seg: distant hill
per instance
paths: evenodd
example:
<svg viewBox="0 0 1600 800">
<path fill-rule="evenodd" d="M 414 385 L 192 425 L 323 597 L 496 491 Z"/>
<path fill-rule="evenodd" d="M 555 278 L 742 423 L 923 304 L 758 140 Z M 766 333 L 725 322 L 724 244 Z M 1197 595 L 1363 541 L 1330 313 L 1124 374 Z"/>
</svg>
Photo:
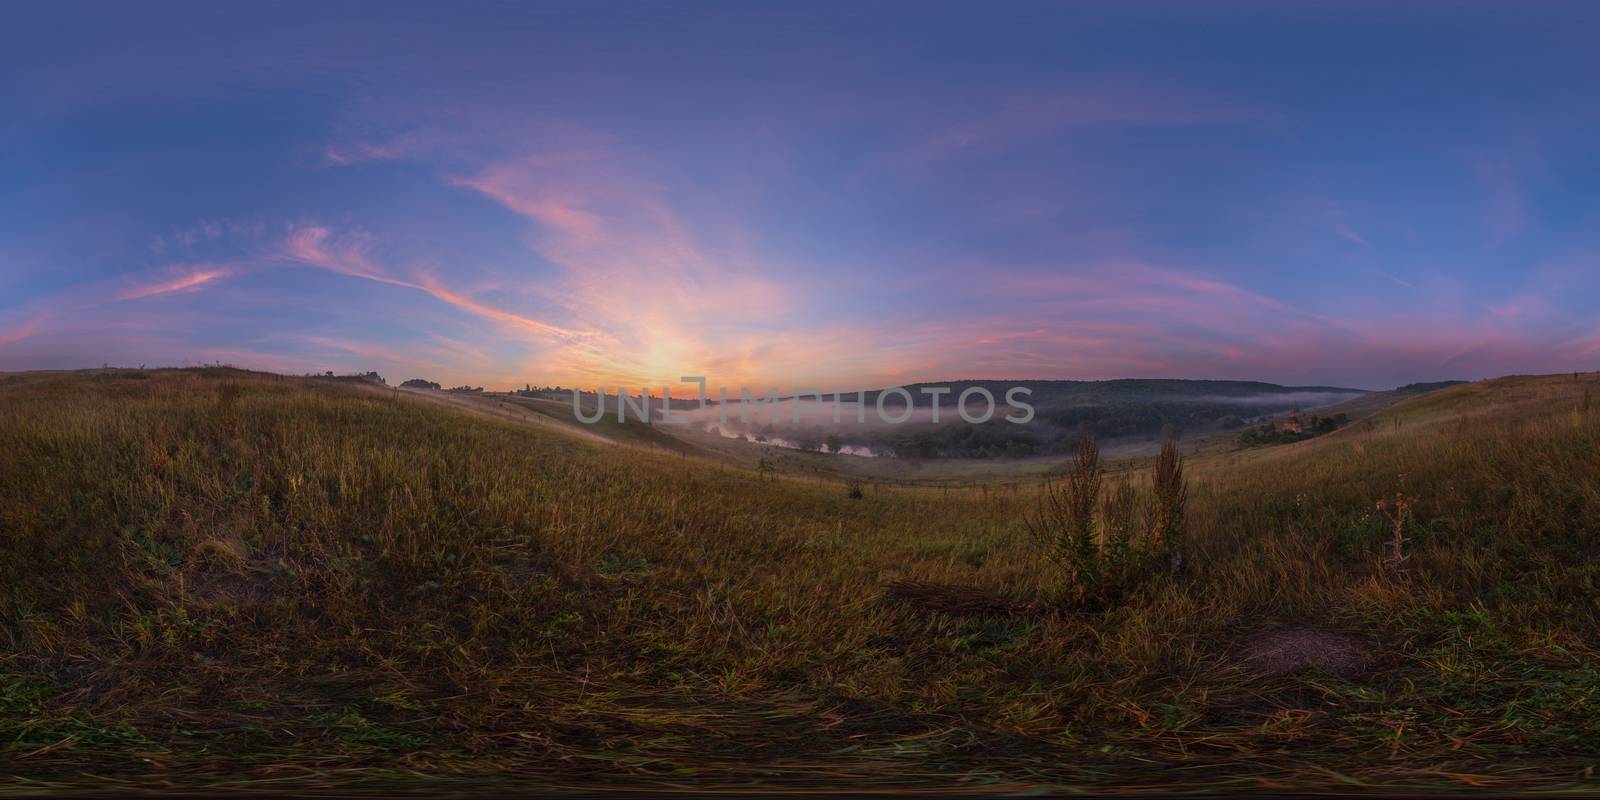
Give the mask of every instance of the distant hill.
<svg viewBox="0 0 1600 800">
<path fill-rule="evenodd" d="M 1019 379 L 1015 380 L 965 380 L 912 384 L 905 387 L 922 402 L 921 388 L 942 386 L 951 388 L 951 394 L 943 398 L 943 405 L 953 405 L 961 392 L 973 386 L 982 386 L 1001 398 L 1010 387 L 1025 386 L 1033 391 L 1029 399 L 1035 406 L 1085 403 L 1171 402 L 1186 403 L 1223 403 L 1277 408 L 1286 402 L 1307 407 L 1335 402 L 1368 393 L 1364 390 L 1329 386 L 1287 386 L 1255 381 L 1164 379 L 1117 379 L 1096 381 Z M 868 392 L 869 400 L 875 399 L 878 392 Z"/>
</svg>

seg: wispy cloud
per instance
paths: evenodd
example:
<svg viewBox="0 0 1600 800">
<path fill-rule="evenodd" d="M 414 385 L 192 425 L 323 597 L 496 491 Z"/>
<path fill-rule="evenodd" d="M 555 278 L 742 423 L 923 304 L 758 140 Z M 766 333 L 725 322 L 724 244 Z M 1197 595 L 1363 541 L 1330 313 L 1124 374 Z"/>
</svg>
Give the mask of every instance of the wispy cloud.
<svg viewBox="0 0 1600 800">
<path fill-rule="evenodd" d="M 1245 103 L 1198 93 L 1179 91 L 1144 80 L 1122 77 L 1066 85 L 1021 89 L 963 97 L 943 97 L 941 105 L 922 124 L 926 131 L 916 142 L 897 150 L 894 160 L 902 164 L 926 167 L 948 159 L 988 154 L 1073 131 L 1154 127 L 1277 127 L 1277 117 L 1269 111 Z"/>
<path fill-rule="evenodd" d="M 122 281 L 103 281 L 67 288 L 53 294 L 38 298 L 19 309 L 27 320 L 8 333 L 0 333 L 0 346 L 10 345 L 34 337 L 83 326 L 85 314 L 126 303 L 164 296 L 194 293 L 238 273 L 240 265 L 188 264 L 175 264 Z"/>
<path fill-rule="evenodd" d="M 450 178 L 451 185 L 486 196 L 528 220 L 535 230 L 533 251 L 562 270 L 561 281 L 550 291 L 572 316 L 592 322 L 593 334 L 551 355 L 548 367 L 573 378 L 639 380 L 678 376 L 687 365 L 715 362 L 732 367 L 741 360 L 721 355 L 739 350 L 741 340 L 760 350 L 762 340 L 782 338 L 798 306 L 790 286 L 770 277 L 771 266 L 731 257 L 726 250 L 710 247 L 665 198 L 663 188 L 591 153 L 567 157 L 538 157 L 493 164 L 475 175 Z"/>
<path fill-rule="evenodd" d="M 0 348 L 19 342 L 32 336 L 38 328 L 38 321 L 30 320 L 9 331 L 0 332 Z"/>
<path fill-rule="evenodd" d="M 1395 284 L 1416 292 L 1418 287 L 1413 283 L 1392 274 L 1387 271 L 1379 270 L 1379 274 L 1386 279 Z"/>
<path fill-rule="evenodd" d="M 130 287 L 119 295 L 120 300 L 133 300 L 174 293 L 193 291 L 213 282 L 231 276 L 234 271 L 232 267 L 205 265 L 184 265 L 171 270 L 179 273 L 170 277 Z"/>
<path fill-rule="evenodd" d="M 1545 169 L 1545 159 L 1536 129 L 1519 120 L 1506 124 L 1490 145 L 1482 146 L 1465 157 L 1481 191 L 1481 224 L 1488 234 L 1491 245 L 1499 245 L 1525 233 L 1536 220 L 1530 196 L 1530 185 Z"/>
<path fill-rule="evenodd" d="M 414 351 L 400 350 L 377 343 L 330 336 L 298 334 L 276 334 L 263 340 L 289 343 L 307 348 L 305 355 L 314 356 L 353 356 L 361 361 L 375 366 L 392 365 L 406 366 L 424 370 L 459 372 L 461 365 L 420 357 Z"/>
<path fill-rule="evenodd" d="M 1335 233 L 1346 240 L 1367 248 L 1371 247 L 1370 243 L 1363 237 L 1357 233 L 1347 225 L 1341 222 L 1337 222 L 1332 226 Z"/>
<path fill-rule="evenodd" d="M 297 225 L 291 229 L 283 244 L 282 255 L 289 261 L 334 272 L 339 274 L 407 288 L 420 289 L 415 283 L 391 276 L 369 256 L 374 242 L 369 235 L 357 232 L 338 235 L 330 228 L 317 225 Z"/>
<path fill-rule="evenodd" d="M 420 291 L 457 309 L 510 330 L 556 340 L 572 340 L 582 338 L 585 332 L 565 328 L 479 301 L 460 291 L 447 287 L 436 275 L 416 267 L 411 276 L 404 276 L 379 263 L 372 254 L 374 243 L 372 237 L 363 233 L 337 234 L 326 226 L 296 226 L 285 239 L 281 255 L 288 261 L 374 282 Z"/>
</svg>

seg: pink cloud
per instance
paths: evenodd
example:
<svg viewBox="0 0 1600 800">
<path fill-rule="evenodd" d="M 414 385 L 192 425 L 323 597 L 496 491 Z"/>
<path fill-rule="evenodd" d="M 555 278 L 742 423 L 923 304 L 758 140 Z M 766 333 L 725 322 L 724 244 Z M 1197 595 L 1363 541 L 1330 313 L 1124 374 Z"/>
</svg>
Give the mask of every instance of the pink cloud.
<svg viewBox="0 0 1600 800">
<path fill-rule="evenodd" d="M 363 234 L 336 234 L 328 228 L 314 225 L 294 228 L 284 242 L 281 255 L 289 261 L 330 271 L 335 273 L 422 292 L 455 308 L 508 329 L 554 339 L 574 339 L 583 337 L 585 332 L 571 330 L 481 302 L 460 291 L 445 286 L 436 276 L 419 269 L 415 277 L 400 277 L 374 259 L 372 238 Z"/>
<path fill-rule="evenodd" d="M 771 266 L 727 243 L 742 241 L 741 231 L 693 229 L 658 185 L 625 168 L 620 159 L 585 153 L 523 159 L 493 164 L 473 176 L 450 178 L 450 184 L 483 195 L 530 221 L 535 235 L 533 251 L 562 270 L 562 277 L 549 292 L 574 316 L 593 323 L 594 335 L 548 354 L 545 367 L 568 380 L 676 380 L 686 365 L 715 363 L 729 369 L 754 370 L 750 357 L 723 355 L 739 347 L 733 340 L 752 341 L 756 351 L 778 343 L 800 305 L 790 284 L 768 277 Z"/>
<path fill-rule="evenodd" d="M 293 227 L 283 245 L 283 254 L 288 260 L 345 275 L 408 288 L 419 288 L 414 283 L 390 276 L 368 256 L 372 245 L 371 238 L 363 234 L 336 235 L 332 230 L 322 226 L 311 225 Z"/>
<path fill-rule="evenodd" d="M 181 273 L 171 277 L 135 286 L 123 291 L 118 298 L 122 300 L 133 300 L 174 293 L 193 291 L 213 282 L 233 275 L 233 268 L 204 265 L 179 267 Z"/>
<path fill-rule="evenodd" d="M 38 330 L 38 322 L 35 320 L 30 320 L 19 327 L 8 332 L 0 333 L 0 347 L 4 347 L 19 342 L 32 336 Z"/>
<path fill-rule="evenodd" d="M 69 330 L 78 325 L 86 312 L 125 302 L 168 295 L 192 293 L 239 272 L 238 265 L 183 264 L 170 266 L 131 285 L 117 286 L 115 282 L 107 281 L 73 287 L 36 300 L 27 305 L 28 320 L 10 333 L 0 334 L 0 346 L 11 345 L 28 339 L 51 334 L 64 328 Z"/>
<path fill-rule="evenodd" d="M 443 285 L 432 274 L 422 273 L 415 286 L 433 297 L 481 318 L 486 319 L 510 328 L 557 339 L 579 339 L 579 333 L 485 304 Z"/>
</svg>

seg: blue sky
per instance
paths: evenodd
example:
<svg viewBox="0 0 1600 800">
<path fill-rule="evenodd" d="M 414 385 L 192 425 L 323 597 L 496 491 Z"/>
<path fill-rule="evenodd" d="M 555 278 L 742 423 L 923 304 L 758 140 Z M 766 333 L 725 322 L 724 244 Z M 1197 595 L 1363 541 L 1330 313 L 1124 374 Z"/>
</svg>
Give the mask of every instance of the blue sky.
<svg viewBox="0 0 1600 800">
<path fill-rule="evenodd" d="M 397 4 L 177 4 L 8 7 L 0 42 L 0 370 L 219 361 L 286 372 L 376 369 L 388 376 L 481 384 L 655 385 L 702 373 L 715 383 L 836 388 L 955 378 L 1217 377 L 1381 387 L 1412 381 L 1600 368 L 1600 58 L 1591 42 L 1600 7 L 1578 3 L 1474 4 L 1424 2 L 1177 4 L 479 4 L 462 11 Z"/>
</svg>

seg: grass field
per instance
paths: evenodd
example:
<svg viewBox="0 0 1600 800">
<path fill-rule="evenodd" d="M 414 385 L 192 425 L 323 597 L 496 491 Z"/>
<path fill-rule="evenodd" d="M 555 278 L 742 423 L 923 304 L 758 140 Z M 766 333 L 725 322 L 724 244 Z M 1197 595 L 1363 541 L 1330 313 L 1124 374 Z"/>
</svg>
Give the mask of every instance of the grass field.
<svg viewBox="0 0 1600 800">
<path fill-rule="evenodd" d="M 1518 377 L 1454 387 L 1397 404 L 1350 428 L 1296 445 L 1192 458 L 1184 565 L 1094 613 L 1050 605 L 1063 579 L 1025 533 L 1037 485 L 867 487 L 863 498 L 815 472 L 765 473 L 693 454 L 614 446 L 550 426 L 337 380 L 292 378 L 217 369 L 0 375 L 0 791 L 169 787 L 285 790 L 387 788 L 815 789 L 1238 788 L 1270 789 L 1600 787 L 1600 403 L 1600 374 Z M 1285 632 L 1354 643 L 1367 668 L 1266 671 L 1251 656 L 1263 639 Z M 933 611 L 884 596 L 896 579 L 965 587 L 1017 600 L 1015 611 L 967 614 Z M 1375 502 L 1409 497 L 1402 570 L 1387 566 L 1394 526 Z"/>
</svg>

